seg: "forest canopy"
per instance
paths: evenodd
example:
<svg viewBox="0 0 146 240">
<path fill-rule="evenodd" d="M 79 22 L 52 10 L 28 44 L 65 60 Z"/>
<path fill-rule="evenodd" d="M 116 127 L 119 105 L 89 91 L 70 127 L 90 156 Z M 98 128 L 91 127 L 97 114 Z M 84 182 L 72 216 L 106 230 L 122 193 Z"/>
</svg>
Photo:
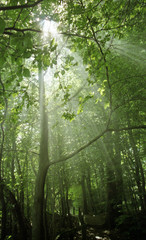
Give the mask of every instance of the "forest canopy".
<svg viewBox="0 0 146 240">
<path fill-rule="evenodd" d="M 146 169 L 145 146 L 145 83 L 146 71 L 145 64 L 146 54 L 145 5 L 144 0 L 59 0 L 30 0 L 2 0 L 0 4 L 0 238 L 4 240 L 8 239 L 35 240 L 76 239 L 91 240 L 90 225 L 96 229 L 100 226 L 103 230 L 108 229 L 119 237 L 110 239 L 145 239 L 146 233 L 145 219 L 146 207 L 146 189 L 145 185 Z"/>
</svg>

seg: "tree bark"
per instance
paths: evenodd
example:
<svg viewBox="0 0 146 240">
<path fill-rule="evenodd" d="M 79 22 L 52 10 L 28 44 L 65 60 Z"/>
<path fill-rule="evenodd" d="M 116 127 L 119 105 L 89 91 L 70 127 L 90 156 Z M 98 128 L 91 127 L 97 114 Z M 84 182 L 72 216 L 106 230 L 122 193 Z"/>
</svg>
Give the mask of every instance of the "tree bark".
<svg viewBox="0 0 146 240">
<path fill-rule="evenodd" d="M 29 236 L 30 232 L 29 234 L 30 227 L 27 222 L 27 220 L 24 215 L 21 209 L 20 203 L 16 200 L 15 196 L 3 181 L 2 181 L 1 185 L 3 188 L 3 192 L 7 193 L 6 194 L 5 197 L 6 195 L 7 202 L 11 203 L 12 204 L 14 209 L 13 212 L 14 216 L 17 220 L 19 225 L 20 231 L 20 236 L 22 240 L 27 240 Z"/>
<path fill-rule="evenodd" d="M 6 213 L 6 205 L 4 196 L 4 192 L 2 182 L 3 173 L 2 170 L 3 151 L 4 143 L 5 139 L 4 124 L 6 119 L 7 109 L 8 105 L 6 97 L 3 97 L 5 106 L 3 119 L 0 124 L 0 139 L 1 137 L 0 142 L 0 200 L 2 207 L 2 218 L 1 235 L 1 240 L 5 239 L 6 233 L 6 219 L 7 221 L 6 216 L 7 218 Z M 5 92 L 5 88 L 1 78 L 1 74 L 0 77 L 0 83 L 2 87 L 3 91 L 3 95 Z"/>
<path fill-rule="evenodd" d="M 83 212 L 84 214 L 88 214 L 88 210 L 87 197 L 86 190 L 85 181 L 85 177 L 83 173 L 81 181 L 82 192 L 83 198 Z"/>
<path fill-rule="evenodd" d="M 95 214 L 98 213 L 96 211 L 96 207 L 94 201 L 92 190 L 91 181 L 90 170 L 88 167 L 87 172 L 86 182 L 89 195 L 89 199 L 91 211 L 94 215 Z"/>
<path fill-rule="evenodd" d="M 117 196 L 117 208 L 119 212 L 116 213 L 119 215 L 122 213 L 122 209 L 123 193 L 123 178 L 121 162 L 120 144 L 120 136 L 118 131 L 116 132 L 115 133 L 115 139 L 114 137 L 115 145 L 115 155 L 113 159 L 115 171 L 116 182 Z M 115 125 L 118 130 L 119 127 L 117 121 L 115 121 L 114 125 Z"/>
<path fill-rule="evenodd" d="M 143 211 L 146 211 L 146 195 L 145 184 L 145 180 L 143 168 L 139 154 L 133 135 L 132 130 L 130 130 L 129 133 L 129 137 L 131 146 L 133 150 L 133 152 L 135 163 L 136 176 L 135 176 L 138 189 L 139 196 L 141 207 Z"/>
<path fill-rule="evenodd" d="M 48 154 L 48 118 L 47 114 L 45 110 L 44 82 L 43 71 L 40 65 L 39 67 L 39 74 L 40 94 L 40 107 L 41 127 L 41 131 L 40 150 L 39 169 L 37 174 L 35 186 L 34 204 L 33 208 L 32 229 L 32 240 L 45 240 L 44 218 L 43 216 L 44 206 L 44 191 L 45 181 L 49 165 Z"/>
</svg>

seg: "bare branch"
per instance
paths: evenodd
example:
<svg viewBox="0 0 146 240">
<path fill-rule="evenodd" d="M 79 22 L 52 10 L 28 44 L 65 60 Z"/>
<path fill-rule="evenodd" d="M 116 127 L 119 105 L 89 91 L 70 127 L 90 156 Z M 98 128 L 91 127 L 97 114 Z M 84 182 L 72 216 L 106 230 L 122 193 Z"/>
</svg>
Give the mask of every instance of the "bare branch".
<svg viewBox="0 0 146 240">
<path fill-rule="evenodd" d="M 11 149 L 4 149 L 6 148 L 2 149 L 7 152 L 19 152 L 26 153 L 26 151 L 25 150 L 21 150 Z M 28 153 L 31 153 L 39 156 L 40 154 L 36 152 L 32 151 L 28 151 Z"/>
<path fill-rule="evenodd" d="M 135 126 L 125 127 L 117 129 L 115 128 L 116 129 L 112 128 L 110 128 L 106 131 L 111 132 L 124 131 L 139 129 L 146 129 L 146 125 L 141 125 L 139 126 Z"/>
<path fill-rule="evenodd" d="M 9 35 L 10 36 L 14 34 L 11 32 L 4 31 L 3 34 Z"/>
<path fill-rule="evenodd" d="M 12 6 L 2 6 L 0 7 L 0 11 L 13 10 L 19 9 L 30 8 L 34 7 L 43 1 L 44 0 L 39 0 L 31 4 L 27 4 Z"/>
<path fill-rule="evenodd" d="M 16 24 L 20 17 L 23 10 L 24 9 L 21 9 L 14 23 L 13 27 L 15 27 Z"/>
<path fill-rule="evenodd" d="M 144 79 L 146 75 L 146 74 L 142 74 L 140 75 L 135 75 L 129 76 L 125 78 L 122 79 L 120 78 L 116 81 L 111 84 L 111 86 L 113 86 L 118 83 L 125 82 L 126 79 L 126 83 L 128 79 L 137 78 L 143 79 L 142 78 Z"/>
<path fill-rule="evenodd" d="M 102 130 L 101 134 L 100 134 L 94 138 L 86 144 L 81 147 L 77 150 L 73 152 L 66 156 L 62 157 L 62 158 L 57 160 L 57 161 L 49 163 L 49 168 L 52 164 L 53 165 L 57 163 L 63 162 L 71 158 L 86 148 L 96 141 L 104 135 L 107 131 L 107 129 L 103 131 Z"/>
<path fill-rule="evenodd" d="M 10 30 L 13 30 L 19 32 L 27 32 L 25 31 L 39 32 L 40 34 L 41 30 L 31 28 L 21 29 L 13 27 L 8 27 L 10 28 L 5 28 L 5 30 L 4 33 L 8 34 L 7 33 L 9 32 L 5 32 L 5 31 Z"/>
<path fill-rule="evenodd" d="M 128 100 L 123 102 L 123 103 L 117 105 L 113 108 L 113 112 L 114 112 L 118 109 L 130 103 L 130 102 L 139 101 L 146 101 L 146 98 L 141 96 L 140 97 L 136 97 L 138 98 L 134 97 Z"/>
<path fill-rule="evenodd" d="M 68 160 L 69 159 L 73 157 L 83 150 L 90 146 L 91 145 L 99 139 L 104 136 L 105 133 L 110 132 L 125 131 L 131 130 L 142 129 L 146 129 L 146 125 L 141 125 L 139 126 L 135 126 L 125 127 L 117 129 L 111 128 L 108 129 L 108 128 L 101 132 L 101 134 L 100 134 L 94 138 L 86 144 L 81 147 L 77 150 L 73 152 L 68 155 L 61 158 L 54 162 L 49 163 L 48 166 L 49 167 L 56 164 L 57 163 L 63 162 Z"/>
<path fill-rule="evenodd" d="M 76 37 L 90 40 L 95 40 L 91 37 L 87 37 L 89 36 L 82 35 L 75 33 L 65 32 L 61 32 L 60 34 L 68 36 Z"/>
<path fill-rule="evenodd" d="M 74 95 L 68 99 L 68 102 L 75 98 L 84 88 L 86 84 L 86 82 L 84 85 L 80 87 Z M 60 108 L 64 106 L 64 103 L 57 105 L 55 108 L 51 109 L 48 113 L 54 112 L 55 111 Z"/>
</svg>

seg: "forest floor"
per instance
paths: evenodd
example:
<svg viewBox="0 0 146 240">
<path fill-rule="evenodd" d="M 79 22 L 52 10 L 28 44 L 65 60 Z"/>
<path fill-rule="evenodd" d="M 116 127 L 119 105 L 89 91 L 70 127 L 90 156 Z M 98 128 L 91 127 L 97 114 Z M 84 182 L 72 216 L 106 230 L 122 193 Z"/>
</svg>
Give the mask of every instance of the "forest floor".
<svg viewBox="0 0 146 240">
<path fill-rule="evenodd" d="M 116 235 L 112 233 L 108 230 L 98 229 L 92 227 L 88 227 L 86 230 L 86 239 L 89 240 L 117 240 L 120 238 L 116 238 L 119 236 L 113 236 Z M 82 232 L 80 231 L 79 230 L 74 238 L 74 240 L 78 240 L 82 239 Z"/>
<path fill-rule="evenodd" d="M 101 229 L 92 227 L 87 227 L 86 232 L 86 239 L 89 240 L 145 240 L 146 238 L 146 236 L 138 233 L 134 233 L 134 231 L 133 230 L 133 234 L 128 234 L 130 233 L 126 231 L 124 232 L 119 231 L 116 229 L 110 231 L 110 230 Z M 78 231 L 76 235 L 73 239 L 74 240 L 81 240 L 82 238 L 82 231 Z"/>
</svg>

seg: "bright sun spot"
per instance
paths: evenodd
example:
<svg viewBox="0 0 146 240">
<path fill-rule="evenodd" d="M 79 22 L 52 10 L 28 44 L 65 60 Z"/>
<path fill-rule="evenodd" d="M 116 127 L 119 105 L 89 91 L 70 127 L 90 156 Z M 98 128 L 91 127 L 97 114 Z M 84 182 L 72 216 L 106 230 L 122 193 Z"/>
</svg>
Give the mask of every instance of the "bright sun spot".
<svg viewBox="0 0 146 240">
<path fill-rule="evenodd" d="M 52 37 L 56 37 L 57 33 L 58 33 L 57 30 L 57 23 L 51 20 L 44 20 L 43 25 L 43 29 L 44 37 L 47 37 L 49 33 L 50 34 L 51 34 Z"/>
</svg>

